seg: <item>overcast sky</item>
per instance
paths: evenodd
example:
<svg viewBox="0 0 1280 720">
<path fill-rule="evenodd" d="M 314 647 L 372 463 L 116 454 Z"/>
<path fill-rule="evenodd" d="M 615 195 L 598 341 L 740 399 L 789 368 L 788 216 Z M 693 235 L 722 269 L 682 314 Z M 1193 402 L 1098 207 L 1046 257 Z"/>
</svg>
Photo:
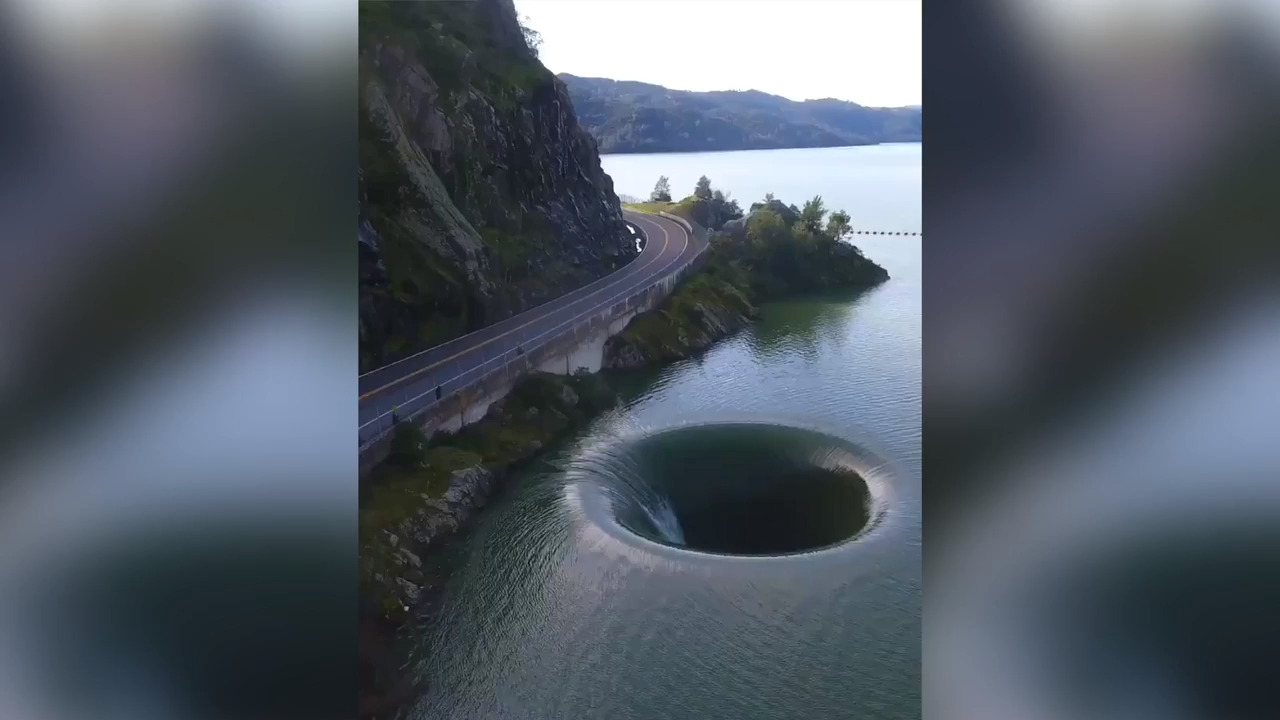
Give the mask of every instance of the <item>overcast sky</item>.
<svg viewBox="0 0 1280 720">
<path fill-rule="evenodd" d="M 549 70 L 583 76 L 642 81 L 685 90 L 757 89 L 796 100 L 833 97 L 875 107 L 921 104 L 921 3 L 917 0 L 514 0 L 518 12 L 543 38 L 540 57 Z"/>
</svg>

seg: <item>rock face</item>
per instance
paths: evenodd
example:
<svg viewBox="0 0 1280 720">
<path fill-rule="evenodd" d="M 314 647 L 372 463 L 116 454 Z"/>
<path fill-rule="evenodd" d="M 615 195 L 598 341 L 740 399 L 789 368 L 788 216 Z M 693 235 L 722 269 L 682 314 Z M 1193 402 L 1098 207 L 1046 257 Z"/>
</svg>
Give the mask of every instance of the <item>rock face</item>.
<svg viewBox="0 0 1280 720">
<path fill-rule="evenodd" d="M 362 3 L 360 10 L 360 340 L 362 369 L 374 367 L 496 321 L 574 289 L 616 269 L 636 256 L 610 179 L 602 172 L 595 143 L 578 125 L 568 92 L 527 46 L 510 0 L 475 0 L 471 2 Z"/>
<path fill-rule="evenodd" d="M 774 199 L 764 203 L 753 203 L 750 207 L 750 212 L 743 222 L 749 221 L 750 215 L 754 214 L 762 210 L 767 210 L 776 213 L 782 220 L 785 224 L 789 226 L 795 223 L 799 218 L 799 211 L 793 206 L 789 206 L 780 200 Z"/>
<path fill-rule="evenodd" d="M 388 528 L 382 528 L 383 548 L 389 561 L 382 563 L 374 581 L 381 586 L 380 599 L 386 613 L 397 609 L 387 606 L 392 601 L 402 610 L 416 604 L 426 579 L 422 572 L 421 553 L 457 531 L 478 510 L 484 506 L 496 487 L 495 473 L 480 464 L 450 472 L 448 487 L 440 497 L 420 495 L 417 509 L 404 515 L 400 521 Z"/>
<path fill-rule="evenodd" d="M 746 234 L 746 223 L 750 216 L 727 221 L 721 228 L 721 232 L 735 238 L 743 238 Z"/>
<path fill-rule="evenodd" d="M 725 222 L 719 231 L 735 239 L 741 240 L 746 237 L 747 227 L 752 217 L 762 211 L 771 211 L 778 215 L 787 226 L 794 224 L 799 218 L 799 213 L 793 206 L 789 206 L 776 198 L 765 203 L 756 202 L 752 204 L 746 216 Z"/>
</svg>

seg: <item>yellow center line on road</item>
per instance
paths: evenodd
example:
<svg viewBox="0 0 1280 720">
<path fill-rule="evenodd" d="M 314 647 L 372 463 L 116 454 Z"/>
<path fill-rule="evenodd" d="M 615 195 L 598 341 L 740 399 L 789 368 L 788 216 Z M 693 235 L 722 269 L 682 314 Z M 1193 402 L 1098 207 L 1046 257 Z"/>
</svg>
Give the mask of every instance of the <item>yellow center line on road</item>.
<svg viewBox="0 0 1280 720">
<path fill-rule="evenodd" d="M 400 384 L 412 378 L 520 330 L 542 319 L 545 315 L 530 320 L 469 348 L 460 351 L 448 357 L 441 359 L 359 396 L 359 400 L 364 400 L 385 390 Z M 663 234 L 663 248 L 640 269 L 645 269 L 654 264 L 666 251 L 669 244 L 669 235 L 662 222 L 655 222 Z M 612 283 L 596 290 L 572 302 L 568 307 L 613 287 Z"/>
</svg>

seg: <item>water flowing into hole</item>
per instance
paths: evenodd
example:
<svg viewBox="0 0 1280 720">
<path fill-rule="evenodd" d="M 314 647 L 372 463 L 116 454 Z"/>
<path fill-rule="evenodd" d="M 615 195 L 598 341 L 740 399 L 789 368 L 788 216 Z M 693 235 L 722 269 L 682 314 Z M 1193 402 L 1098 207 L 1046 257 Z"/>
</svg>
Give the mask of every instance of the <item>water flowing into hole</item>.
<svg viewBox="0 0 1280 720">
<path fill-rule="evenodd" d="M 665 497 L 657 497 L 652 507 L 645 507 L 646 514 L 658 535 L 664 540 L 675 545 L 684 545 L 686 541 L 679 520 L 669 502 Z"/>
<path fill-rule="evenodd" d="M 763 423 L 729 423 L 686 426 L 635 437 L 585 451 L 569 468 L 570 480 L 586 490 L 586 501 L 600 513 L 599 519 L 659 544 L 719 555 L 773 556 L 807 552 L 843 544 L 869 528 L 882 506 L 875 482 L 867 482 L 879 466 L 847 441 L 807 429 Z"/>
</svg>

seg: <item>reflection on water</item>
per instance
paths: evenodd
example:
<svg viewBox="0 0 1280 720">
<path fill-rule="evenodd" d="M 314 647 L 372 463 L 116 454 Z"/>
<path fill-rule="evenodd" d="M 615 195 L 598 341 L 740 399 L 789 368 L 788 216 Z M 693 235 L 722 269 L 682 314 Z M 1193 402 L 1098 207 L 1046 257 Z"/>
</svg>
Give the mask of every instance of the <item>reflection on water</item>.
<svg viewBox="0 0 1280 720">
<path fill-rule="evenodd" d="M 847 342 L 847 335 L 844 331 L 857 309 L 858 301 L 867 294 L 875 292 L 874 288 L 868 291 L 843 292 L 770 304 L 765 307 L 766 321 L 760 324 L 747 337 L 749 349 L 759 362 L 768 362 L 781 354 L 797 354 L 810 363 L 818 363 L 822 351 L 841 352 Z"/>
</svg>

